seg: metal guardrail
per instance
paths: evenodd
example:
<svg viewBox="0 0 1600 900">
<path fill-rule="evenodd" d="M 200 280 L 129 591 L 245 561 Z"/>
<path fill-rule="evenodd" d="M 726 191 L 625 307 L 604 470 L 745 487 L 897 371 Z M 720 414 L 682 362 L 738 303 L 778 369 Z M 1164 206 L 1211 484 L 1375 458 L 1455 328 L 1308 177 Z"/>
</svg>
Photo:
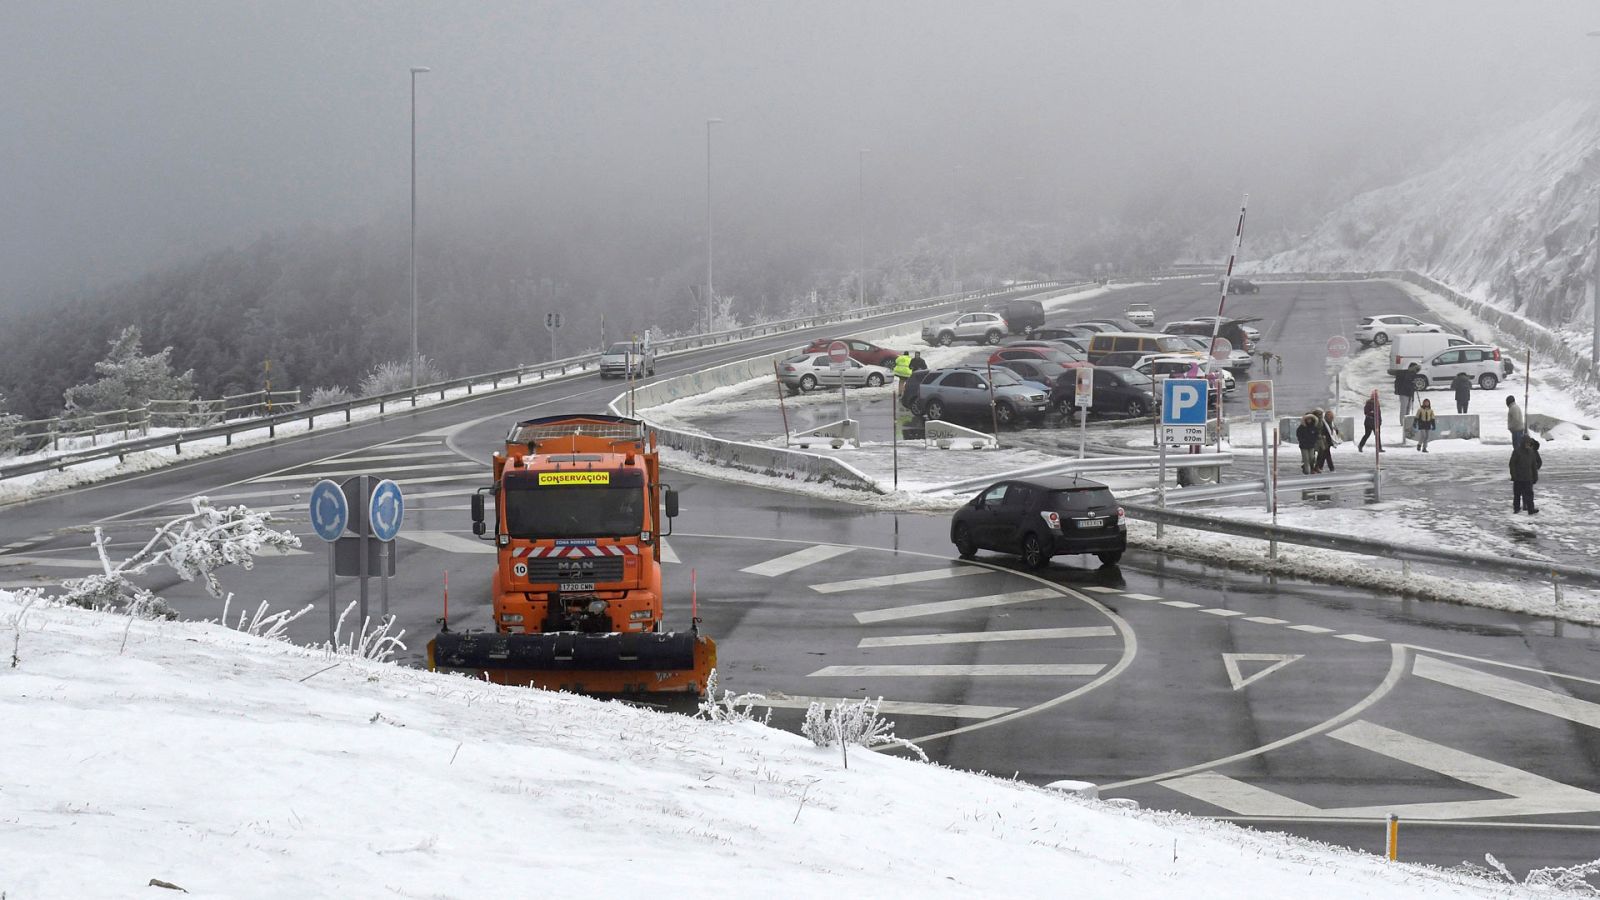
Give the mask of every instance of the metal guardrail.
<svg viewBox="0 0 1600 900">
<path fill-rule="evenodd" d="M 1432 549 L 1319 531 L 1247 522 L 1197 513 L 1123 502 L 1128 517 L 1161 525 L 1198 530 L 1276 543 L 1284 543 L 1362 555 L 1384 557 L 1412 562 L 1460 567 L 1496 574 L 1547 579 L 1556 583 L 1600 585 L 1600 570 L 1554 562 L 1489 556 L 1445 549 Z"/>
<path fill-rule="evenodd" d="M 1373 470 L 1343 474 L 1333 473 L 1316 475 L 1286 476 L 1277 479 L 1277 493 L 1321 490 L 1345 487 L 1362 487 L 1372 490 L 1375 495 L 1381 496 L 1381 475 Z M 1264 480 L 1231 482 L 1203 487 L 1192 486 L 1165 493 L 1165 501 L 1168 506 L 1213 500 L 1258 495 L 1264 497 L 1267 487 Z"/>
<path fill-rule="evenodd" d="M 1054 461 L 1003 473 L 962 480 L 928 488 L 927 492 L 957 491 L 984 486 L 1009 478 L 1023 478 L 1054 474 L 1071 474 L 1081 472 L 1102 472 L 1156 470 L 1161 467 L 1161 456 L 1153 455 L 1095 457 Z M 1166 466 L 1174 469 L 1231 465 L 1233 460 L 1231 452 L 1195 454 L 1167 454 Z M 1261 491 L 1260 482 L 1256 482 L 1256 493 Z"/>
<path fill-rule="evenodd" d="M 377 405 L 379 415 L 385 415 L 389 404 L 408 402 L 414 405 L 417 398 L 437 392 L 442 402 L 450 391 L 465 388 L 470 399 L 476 386 L 488 384 L 493 391 L 506 381 L 521 384 L 532 377 L 542 380 L 598 368 L 599 351 L 536 365 L 529 365 L 422 385 L 414 392 L 408 389 L 238 422 L 228 422 L 73 451 L 30 462 L 0 467 L 0 481 L 18 476 L 68 468 L 73 465 L 114 457 L 121 461 L 131 454 L 170 446 L 181 455 L 183 443 L 221 437 L 231 446 L 233 434 L 264 429 L 273 437 L 278 426 L 303 421 L 313 429 L 317 418 L 343 415 L 344 424 L 351 422 L 353 410 Z M 1007 285 L 978 291 L 789 319 L 707 334 L 685 336 L 652 342 L 659 356 L 671 355 L 715 344 L 739 342 L 775 334 L 923 308 L 996 299 L 1089 283 L 1052 280 Z"/>
</svg>

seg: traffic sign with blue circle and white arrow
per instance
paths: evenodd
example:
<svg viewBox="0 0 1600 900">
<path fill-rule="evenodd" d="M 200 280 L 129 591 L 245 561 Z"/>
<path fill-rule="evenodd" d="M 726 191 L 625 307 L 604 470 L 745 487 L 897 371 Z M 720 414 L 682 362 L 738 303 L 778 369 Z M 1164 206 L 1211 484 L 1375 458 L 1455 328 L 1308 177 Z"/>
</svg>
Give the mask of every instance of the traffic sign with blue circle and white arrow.
<svg viewBox="0 0 1600 900">
<path fill-rule="evenodd" d="M 368 518 L 373 536 L 384 542 L 393 540 L 400 529 L 404 514 L 404 503 L 402 493 L 398 485 L 392 480 L 384 479 L 373 488 L 368 510 Z"/>
<path fill-rule="evenodd" d="M 309 504 L 310 520 L 318 537 L 326 542 L 336 541 L 346 528 L 349 517 L 349 507 L 340 485 L 330 480 L 325 479 L 318 482 L 311 491 Z"/>
</svg>

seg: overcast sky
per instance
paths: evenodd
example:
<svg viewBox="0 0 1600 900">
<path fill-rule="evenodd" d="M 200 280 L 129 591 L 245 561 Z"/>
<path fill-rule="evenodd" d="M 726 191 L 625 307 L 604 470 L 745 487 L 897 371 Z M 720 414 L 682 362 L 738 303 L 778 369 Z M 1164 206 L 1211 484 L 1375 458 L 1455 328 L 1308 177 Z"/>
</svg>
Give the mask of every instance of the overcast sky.
<svg viewBox="0 0 1600 900">
<path fill-rule="evenodd" d="M 1469 136 L 1525 109 L 1530 117 L 1556 99 L 1600 91 L 1600 12 L 1581 3 L 1342 0 L 1338 2 L 864 2 L 299 2 L 3 0 L 0 16 L 0 307 L 129 276 L 200 253 L 299 225 L 405 224 L 409 180 L 409 65 L 431 66 L 418 80 L 419 174 L 423 232 L 499 207 L 555 215 L 580 203 L 602 216 L 659 221 L 693 232 L 703 227 L 706 117 L 723 117 L 714 137 L 718 218 L 734 227 L 854 210 L 859 147 L 866 147 L 866 191 L 879 218 L 977 196 L 1011 199 L 1035 212 L 1057 208 L 1112 216 L 1161 195 L 1189 192 L 1218 208 L 1218 231 L 1230 234 L 1239 193 L 1250 191 L 1252 221 L 1271 228 L 1329 185 Z"/>
</svg>

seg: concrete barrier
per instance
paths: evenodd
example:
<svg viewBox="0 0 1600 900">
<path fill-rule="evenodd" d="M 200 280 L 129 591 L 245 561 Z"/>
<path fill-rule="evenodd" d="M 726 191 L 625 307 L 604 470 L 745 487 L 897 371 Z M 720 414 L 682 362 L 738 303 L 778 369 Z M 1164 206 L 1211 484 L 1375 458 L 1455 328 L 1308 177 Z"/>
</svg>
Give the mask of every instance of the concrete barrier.
<svg viewBox="0 0 1600 900">
<path fill-rule="evenodd" d="M 1286 444 L 1297 446 L 1296 430 L 1300 422 L 1300 417 L 1281 417 L 1278 421 L 1279 440 Z M 1335 416 L 1334 422 L 1342 440 L 1346 441 L 1359 439 L 1360 435 L 1355 429 L 1355 420 L 1353 416 Z"/>
<path fill-rule="evenodd" d="M 1436 427 L 1429 440 L 1456 439 L 1475 439 L 1480 437 L 1480 420 L 1477 414 L 1436 414 Z M 1403 425 L 1405 437 L 1411 440 L 1418 439 L 1419 433 L 1415 426 L 1415 416 L 1406 416 Z"/>
</svg>

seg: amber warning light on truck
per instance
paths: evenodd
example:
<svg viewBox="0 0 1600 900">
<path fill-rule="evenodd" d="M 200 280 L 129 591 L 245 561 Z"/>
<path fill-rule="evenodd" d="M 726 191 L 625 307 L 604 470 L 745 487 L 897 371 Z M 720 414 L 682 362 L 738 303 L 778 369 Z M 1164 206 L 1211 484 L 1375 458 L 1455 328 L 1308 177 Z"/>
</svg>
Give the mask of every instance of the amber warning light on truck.
<svg viewBox="0 0 1600 900">
<path fill-rule="evenodd" d="M 595 472 L 541 472 L 538 476 L 538 482 L 539 486 L 556 485 L 609 485 L 611 473 L 607 471 Z"/>
</svg>

